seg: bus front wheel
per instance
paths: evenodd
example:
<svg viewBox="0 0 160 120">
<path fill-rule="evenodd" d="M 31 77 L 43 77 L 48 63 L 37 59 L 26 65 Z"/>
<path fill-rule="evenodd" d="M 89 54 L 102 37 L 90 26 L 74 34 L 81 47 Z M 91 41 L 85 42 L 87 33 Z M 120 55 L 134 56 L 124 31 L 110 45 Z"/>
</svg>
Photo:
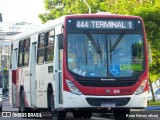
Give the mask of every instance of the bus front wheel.
<svg viewBox="0 0 160 120">
<path fill-rule="evenodd" d="M 65 120 L 66 116 L 66 111 L 56 111 L 52 112 L 52 120 Z"/>
<path fill-rule="evenodd" d="M 81 118 L 86 119 L 90 119 L 92 116 L 92 112 L 88 111 L 84 111 L 76 110 L 71 113 L 73 113 L 73 117 L 76 119 Z"/>
<path fill-rule="evenodd" d="M 50 108 L 52 116 L 52 120 L 65 120 L 66 116 L 66 111 L 57 111 L 55 108 L 54 100 L 54 96 L 52 92 L 50 100 L 51 106 L 50 107 L 52 108 Z"/>
</svg>

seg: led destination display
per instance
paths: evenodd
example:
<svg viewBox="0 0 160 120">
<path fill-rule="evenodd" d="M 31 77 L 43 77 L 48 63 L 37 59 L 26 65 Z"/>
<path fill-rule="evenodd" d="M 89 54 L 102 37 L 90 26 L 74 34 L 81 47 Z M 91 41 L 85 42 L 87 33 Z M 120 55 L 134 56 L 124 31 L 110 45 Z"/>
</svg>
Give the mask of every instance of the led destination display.
<svg viewBox="0 0 160 120">
<path fill-rule="evenodd" d="M 76 20 L 76 28 L 79 29 L 134 29 L 134 26 L 133 21 L 125 20 Z"/>
</svg>

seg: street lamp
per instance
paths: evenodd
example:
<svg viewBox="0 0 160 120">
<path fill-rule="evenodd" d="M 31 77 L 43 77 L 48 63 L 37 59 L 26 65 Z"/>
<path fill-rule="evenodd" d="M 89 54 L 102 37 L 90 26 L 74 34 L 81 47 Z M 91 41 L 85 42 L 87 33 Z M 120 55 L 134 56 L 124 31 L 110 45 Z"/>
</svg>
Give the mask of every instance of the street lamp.
<svg viewBox="0 0 160 120">
<path fill-rule="evenodd" d="M 85 1 L 87 0 L 83 0 L 84 4 L 85 3 L 89 10 L 89 14 L 91 14 L 91 8 L 87 2 Z"/>
</svg>

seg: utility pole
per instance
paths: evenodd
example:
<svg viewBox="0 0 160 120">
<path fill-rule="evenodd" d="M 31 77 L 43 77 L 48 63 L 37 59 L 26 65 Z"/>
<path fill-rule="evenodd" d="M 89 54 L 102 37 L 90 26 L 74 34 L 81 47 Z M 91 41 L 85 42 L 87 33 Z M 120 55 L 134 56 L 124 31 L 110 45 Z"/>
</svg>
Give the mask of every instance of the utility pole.
<svg viewBox="0 0 160 120">
<path fill-rule="evenodd" d="M 154 103 L 156 101 L 154 91 L 152 85 L 152 83 L 150 77 L 149 78 L 149 83 L 152 95 L 152 96 Z"/>
</svg>

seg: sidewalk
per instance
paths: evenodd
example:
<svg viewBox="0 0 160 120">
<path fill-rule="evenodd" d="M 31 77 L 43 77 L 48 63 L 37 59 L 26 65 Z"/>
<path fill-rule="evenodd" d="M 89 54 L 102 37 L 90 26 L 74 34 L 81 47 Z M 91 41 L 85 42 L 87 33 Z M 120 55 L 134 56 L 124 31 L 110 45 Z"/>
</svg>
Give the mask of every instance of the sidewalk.
<svg viewBox="0 0 160 120">
<path fill-rule="evenodd" d="M 12 106 L 10 104 L 8 99 L 4 100 L 3 101 L 2 111 L 18 111 L 18 108 L 12 108 Z"/>
<path fill-rule="evenodd" d="M 145 110 L 160 110 L 160 106 L 147 106 L 149 107 L 145 108 Z"/>
</svg>

